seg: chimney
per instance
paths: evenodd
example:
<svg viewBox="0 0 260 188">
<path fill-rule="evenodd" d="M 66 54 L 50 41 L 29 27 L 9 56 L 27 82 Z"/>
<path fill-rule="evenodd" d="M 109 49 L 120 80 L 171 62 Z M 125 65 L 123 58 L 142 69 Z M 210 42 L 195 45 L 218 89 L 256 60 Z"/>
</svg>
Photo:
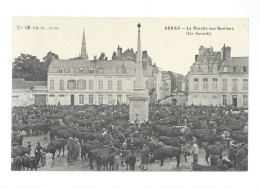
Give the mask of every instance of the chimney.
<svg viewBox="0 0 260 188">
<path fill-rule="evenodd" d="M 198 55 L 195 55 L 195 61 L 197 61 L 198 57 Z"/>
<path fill-rule="evenodd" d="M 143 51 L 142 54 L 143 59 L 147 59 L 148 57 L 147 51 Z"/>
<path fill-rule="evenodd" d="M 122 47 L 121 49 L 119 45 L 118 44 L 117 52 L 117 56 L 120 56 L 122 53 Z"/>
</svg>

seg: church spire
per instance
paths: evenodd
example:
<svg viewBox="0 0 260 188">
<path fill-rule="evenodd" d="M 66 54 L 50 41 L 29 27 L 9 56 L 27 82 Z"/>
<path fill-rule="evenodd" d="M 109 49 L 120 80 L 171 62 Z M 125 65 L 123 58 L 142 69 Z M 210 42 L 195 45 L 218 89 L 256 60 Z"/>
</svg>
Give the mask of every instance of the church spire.
<svg viewBox="0 0 260 188">
<path fill-rule="evenodd" d="M 82 47 L 81 45 L 81 58 L 84 59 L 88 59 L 88 57 L 86 49 L 85 35 L 85 31 L 83 30 Z"/>
<path fill-rule="evenodd" d="M 143 78 L 142 61 L 141 45 L 141 41 L 140 30 L 141 25 L 140 23 L 137 25 L 138 29 L 138 36 L 137 47 L 136 64 L 137 65 L 136 72 L 135 84 L 135 88 L 143 88 Z"/>
</svg>

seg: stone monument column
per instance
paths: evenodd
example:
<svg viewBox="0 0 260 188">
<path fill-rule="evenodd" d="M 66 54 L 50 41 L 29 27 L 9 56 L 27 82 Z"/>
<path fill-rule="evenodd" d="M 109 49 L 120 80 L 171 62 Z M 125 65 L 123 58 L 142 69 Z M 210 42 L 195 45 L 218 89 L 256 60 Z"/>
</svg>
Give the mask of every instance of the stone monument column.
<svg viewBox="0 0 260 188">
<path fill-rule="evenodd" d="M 142 59 L 141 42 L 140 29 L 141 25 L 140 23 L 137 25 L 138 29 L 138 38 L 137 47 L 136 66 L 136 70 L 135 81 L 134 90 L 129 97 L 129 122 L 134 123 L 137 119 L 140 123 L 148 121 L 149 105 L 149 95 L 146 91 L 144 86 L 143 79 Z"/>
</svg>

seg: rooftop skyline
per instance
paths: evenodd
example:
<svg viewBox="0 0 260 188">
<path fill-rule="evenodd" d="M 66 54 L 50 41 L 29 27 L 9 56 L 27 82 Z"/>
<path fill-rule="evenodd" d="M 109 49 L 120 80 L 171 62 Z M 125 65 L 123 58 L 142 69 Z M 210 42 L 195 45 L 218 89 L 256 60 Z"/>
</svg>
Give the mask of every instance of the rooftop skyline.
<svg viewBox="0 0 260 188">
<path fill-rule="evenodd" d="M 202 45 L 208 48 L 212 46 L 214 51 L 220 51 L 224 44 L 232 48 L 231 57 L 248 56 L 248 19 L 191 19 L 161 18 L 45 18 L 41 17 L 35 18 L 26 18 L 21 17 L 17 18 L 13 18 L 13 59 L 17 57 L 22 53 L 27 53 L 33 55 L 42 60 L 49 50 L 59 55 L 59 59 L 66 59 L 78 57 L 81 51 L 83 28 L 85 32 L 86 49 L 89 59 L 94 59 L 94 56 L 99 57 L 103 51 L 106 57 L 110 60 L 118 45 L 125 51 L 132 48 L 136 53 L 137 47 L 137 38 L 136 25 L 140 22 L 142 25 L 141 31 L 142 39 L 142 51 L 146 50 L 154 63 L 163 70 L 186 74 L 195 60 L 195 55 L 198 54 L 199 47 Z M 165 26 L 178 26 L 182 27 L 195 26 L 202 26 L 207 27 L 214 26 L 233 27 L 234 31 L 212 31 L 212 36 L 186 36 L 185 31 L 171 30 L 165 30 Z M 25 26 L 30 24 L 30 30 L 22 29 L 17 29 L 17 26 Z M 46 28 L 45 30 L 32 28 L 37 26 Z M 60 28 L 57 30 L 53 29 L 49 31 L 49 27 L 55 27 Z"/>
</svg>

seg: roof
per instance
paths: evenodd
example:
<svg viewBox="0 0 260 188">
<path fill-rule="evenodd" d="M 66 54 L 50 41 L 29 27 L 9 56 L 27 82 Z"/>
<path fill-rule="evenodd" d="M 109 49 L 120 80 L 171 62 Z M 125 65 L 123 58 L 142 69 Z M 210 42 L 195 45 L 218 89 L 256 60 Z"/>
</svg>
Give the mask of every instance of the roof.
<svg viewBox="0 0 260 188">
<path fill-rule="evenodd" d="M 204 52 L 203 54 L 198 56 L 196 63 L 197 64 L 204 64 L 213 63 L 217 63 L 221 61 L 221 52 L 219 51 L 213 52 L 212 48 L 206 48 L 205 47 Z"/>
<path fill-rule="evenodd" d="M 233 67 L 238 66 L 243 67 L 247 67 L 248 65 L 248 57 L 232 57 L 227 60 L 223 61 L 222 66 L 226 66 Z"/>
<path fill-rule="evenodd" d="M 47 86 L 47 81 L 27 81 L 27 83 L 32 90 L 35 86 Z"/>
<path fill-rule="evenodd" d="M 12 81 L 12 89 L 15 90 L 26 90 L 30 89 L 29 85 L 28 85 L 24 79 L 25 78 L 13 78 Z"/>
<path fill-rule="evenodd" d="M 131 49 L 127 49 L 127 50 L 116 58 L 119 60 L 125 59 L 130 57 L 130 58 L 135 60 L 136 59 L 136 55 L 132 49 L 130 50 Z"/>
<path fill-rule="evenodd" d="M 136 64 L 134 61 L 112 60 L 97 60 L 96 62 L 88 60 L 78 59 L 80 60 L 59 60 L 55 59 L 50 63 L 49 68 L 85 68 L 85 67 L 89 68 L 93 67 L 94 69 L 95 67 L 102 68 L 106 68 L 110 69 L 114 67 L 114 68 L 119 67 L 124 65 L 127 68 L 136 68 Z"/>
</svg>

